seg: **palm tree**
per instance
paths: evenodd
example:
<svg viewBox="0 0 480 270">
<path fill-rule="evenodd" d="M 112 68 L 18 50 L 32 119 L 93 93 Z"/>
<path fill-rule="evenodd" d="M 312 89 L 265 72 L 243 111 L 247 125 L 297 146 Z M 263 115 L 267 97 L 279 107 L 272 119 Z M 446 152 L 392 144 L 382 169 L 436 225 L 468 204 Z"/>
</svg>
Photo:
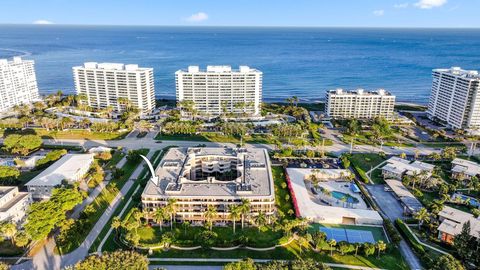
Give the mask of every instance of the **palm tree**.
<svg viewBox="0 0 480 270">
<path fill-rule="evenodd" d="M 111 226 L 114 229 L 116 234 L 118 234 L 118 228 L 120 228 L 122 224 L 119 216 L 115 216 L 112 221 Z"/>
<path fill-rule="evenodd" d="M 378 252 L 377 257 L 381 256 L 380 255 L 380 252 L 384 251 L 384 249 L 385 251 L 387 247 L 386 243 L 385 243 L 381 240 L 379 240 L 376 245 Z"/>
<path fill-rule="evenodd" d="M 265 225 L 267 221 L 265 213 L 261 212 L 255 217 L 255 222 L 258 227 L 259 232 L 260 230 L 260 228 Z"/>
<path fill-rule="evenodd" d="M 355 258 L 357 256 L 359 247 L 363 244 L 357 242 L 355 244 L 354 242 L 355 252 Z"/>
<path fill-rule="evenodd" d="M 236 229 L 236 220 L 240 217 L 241 213 L 240 213 L 241 211 L 240 206 L 235 204 L 231 204 L 233 205 L 229 205 L 230 218 L 231 217 L 233 221 L 233 232 L 235 235 Z"/>
<path fill-rule="evenodd" d="M 250 201 L 246 199 L 242 199 L 240 206 L 241 219 L 242 229 L 244 228 L 244 221 L 246 214 L 250 213 Z"/>
<path fill-rule="evenodd" d="M 155 221 L 160 225 L 160 229 L 162 232 L 163 228 L 163 223 L 167 216 L 167 215 L 164 208 L 162 207 L 158 207 L 160 208 L 157 208 L 155 213 L 154 215 Z"/>
<path fill-rule="evenodd" d="M 331 256 L 333 256 L 333 247 L 336 246 L 337 243 L 335 239 L 331 239 L 328 241 L 329 247 L 330 245 Z"/>
<path fill-rule="evenodd" d="M 414 214 L 414 217 L 417 221 L 418 219 L 418 227 L 420 230 L 421 225 L 425 222 L 428 222 L 430 220 L 430 216 L 426 208 L 421 208 L 418 212 Z"/>
<path fill-rule="evenodd" d="M 183 221 L 182 224 L 181 224 L 184 229 L 184 235 L 186 235 L 186 232 L 190 225 L 191 224 L 187 221 Z"/>
<path fill-rule="evenodd" d="M 296 96 L 292 96 L 292 101 L 294 104 L 296 108 L 298 106 L 299 98 Z"/>
<path fill-rule="evenodd" d="M 10 238 L 12 245 L 14 242 L 14 236 L 17 232 L 17 228 L 15 224 L 13 223 L 8 222 L 1 224 L 1 225 L 0 229 L 2 234 L 8 238 Z"/>
<path fill-rule="evenodd" d="M 173 227 L 174 217 L 176 213 L 176 205 L 177 200 L 173 198 L 169 198 L 171 199 L 168 199 L 166 207 L 167 212 L 170 216 L 170 222 L 171 230 L 173 230 Z"/>
<path fill-rule="evenodd" d="M 207 209 L 204 214 L 205 219 L 209 227 L 210 231 L 213 229 L 213 221 L 217 215 L 217 211 L 216 207 L 212 205 L 208 205 Z"/>
</svg>

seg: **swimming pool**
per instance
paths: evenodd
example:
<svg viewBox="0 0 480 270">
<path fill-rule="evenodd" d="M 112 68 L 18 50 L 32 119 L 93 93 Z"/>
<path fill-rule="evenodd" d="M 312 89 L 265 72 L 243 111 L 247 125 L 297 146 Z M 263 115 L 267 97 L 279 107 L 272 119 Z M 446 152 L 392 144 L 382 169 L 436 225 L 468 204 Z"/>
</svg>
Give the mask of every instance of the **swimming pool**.
<svg viewBox="0 0 480 270">
<path fill-rule="evenodd" d="M 339 200 L 343 200 L 341 199 L 346 198 L 346 202 L 348 203 L 352 203 L 354 204 L 359 203 L 359 200 L 356 198 L 348 194 L 342 192 L 336 191 L 332 191 L 331 194 L 331 196 Z"/>
</svg>

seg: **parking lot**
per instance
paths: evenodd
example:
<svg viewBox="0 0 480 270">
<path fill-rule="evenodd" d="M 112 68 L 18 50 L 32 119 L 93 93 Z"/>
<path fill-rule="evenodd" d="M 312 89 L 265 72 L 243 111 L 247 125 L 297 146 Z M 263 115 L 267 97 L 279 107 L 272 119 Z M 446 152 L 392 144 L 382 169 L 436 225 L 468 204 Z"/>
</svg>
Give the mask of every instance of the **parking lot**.
<svg viewBox="0 0 480 270">
<path fill-rule="evenodd" d="M 380 184 L 378 185 L 366 185 L 366 186 L 370 193 L 374 198 L 378 205 L 382 210 L 383 213 L 387 215 L 389 219 L 393 221 L 398 218 L 403 218 L 403 207 L 400 203 L 394 196 L 392 193 L 384 190 L 385 185 Z"/>
</svg>

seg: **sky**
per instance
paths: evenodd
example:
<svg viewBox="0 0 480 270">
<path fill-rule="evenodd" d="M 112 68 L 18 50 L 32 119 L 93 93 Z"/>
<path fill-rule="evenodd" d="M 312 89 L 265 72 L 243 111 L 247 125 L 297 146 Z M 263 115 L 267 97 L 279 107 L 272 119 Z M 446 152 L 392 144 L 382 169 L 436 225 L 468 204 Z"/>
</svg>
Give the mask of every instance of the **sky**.
<svg viewBox="0 0 480 270">
<path fill-rule="evenodd" d="M 0 0 L 0 24 L 70 24 L 93 25 L 155 25 L 220 26 L 288 26 L 311 27 L 465 27 L 480 28 L 480 21 L 478 14 L 480 7 L 480 0 L 327 0 L 239 0 L 233 1 L 209 0 L 49 0 Z"/>
</svg>

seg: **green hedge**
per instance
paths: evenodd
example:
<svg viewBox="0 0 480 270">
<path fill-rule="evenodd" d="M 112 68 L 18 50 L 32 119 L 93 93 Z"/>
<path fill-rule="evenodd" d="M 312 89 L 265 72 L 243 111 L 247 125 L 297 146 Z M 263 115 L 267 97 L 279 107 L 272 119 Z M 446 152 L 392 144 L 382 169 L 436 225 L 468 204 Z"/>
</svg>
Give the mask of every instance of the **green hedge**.
<svg viewBox="0 0 480 270">
<path fill-rule="evenodd" d="M 403 220 L 397 219 L 395 223 L 400 232 L 407 240 L 413 248 L 419 255 L 423 255 L 425 254 L 425 250 L 421 244 L 416 240 L 414 236 L 411 232 L 407 227 L 407 225 L 402 221 Z"/>
</svg>

